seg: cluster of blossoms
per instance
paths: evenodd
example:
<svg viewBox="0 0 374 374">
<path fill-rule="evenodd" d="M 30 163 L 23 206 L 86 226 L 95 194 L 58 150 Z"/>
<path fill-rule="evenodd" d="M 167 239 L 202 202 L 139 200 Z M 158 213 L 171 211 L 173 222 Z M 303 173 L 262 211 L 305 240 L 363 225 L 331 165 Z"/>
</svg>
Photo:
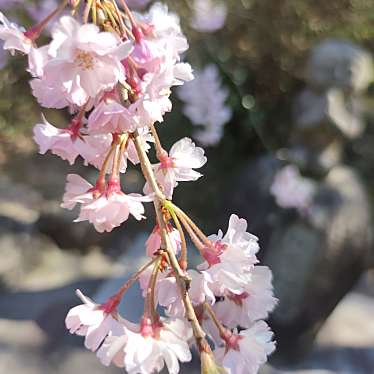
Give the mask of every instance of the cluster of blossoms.
<svg viewBox="0 0 374 374">
<path fill-rule="evenodd" d="M 45 118 L 34 127 L 34 138 L 42 154 L 49 151 L 72 164 L 80 157 L 85 163 L 98 169 L 97 181 L 92 184 L 76 174 L 68 174 L 62 207 L 69 209 L 79 206 L 80 210 L 77 221 L 90 221 L 99 232 L 110 232 L 133 216 L 137 220 L 144 219 L 144 202 L 153 202 L 156 215 L 155 226 L 145 245 L 149 261 L 141 268 L 112 296 L 104 304 L 97 304 L 78 291 L 82 304 L 70 310 L 66 318 L 66 326 L 70 332 L 84 337 L 85 347 L 94 352 L 104 365 L 112 364 L 125 369 L 130 374 L 159 372 L 166 366 L 171 374 L 179 373 L 179 363 L 191 361 L 191 348 L 195 347 L 201 358 L 203 373 L 216 373 L 255 374 L 275 347 L 271 332 L 264 320 L 277 303 L 272 292 L 270 269 L 257 265 L 258 239 L 247 232 L 247 222 L 232 214 L 225 236 L 221 231 L 216 235 L 206 236 L 190 217 L 172 202 L 173 192 L 180 182 L 197 180 L 202 175 L 195 170 L 207 163 L 204 151 L 187 138 L 177 141 L 168 152 L 162 147 L 156 127 L 173 107 L 170 100 L 171 88 L 193 79 L 191 66 L 181 61 L 181 55 L 189 46 L 181 30 L 178 17 L 158 2 L 144 14 L 133 14 L 125 1 L 96 0 L 85 2 L 64 0 L 36 26 L 26 30 L 9 21 L 1 14 L 0 38 L 4 40 L 4 49 L 28 54 L 28 70 L 32 77 L 30 84 L 34 95 L 42 107 L 59 109 L 68 108 L 72 118 L 65 128 L 56 128 Z M 139 282 L 144 295 L 144 313 L 136 324 L 120 317 L 117 308 L 126 292 L 135 282 Z M 125 193 L 120 178 L 127 170 L 129 163 L 140 164 L 146 182 L 142 194 Z M 197 269 L 188 269 L 186 233 L 204 259 Z M 56 18 L 49 43 L 41 47 L 36 44 L 41 33 Z M 147 153 L 153 144 L 159 163 L 151 164 Z M 73 15 L 61 15 L 70 8 Z"/>
<path fill-rule="evenodd" d="M 222 87 L 221 79 L 216 65 L 210 64 L 203 69 L 198 71 L 194 71 L 194 79 L 178 89 L 178 96 L 184 103 L 183 113 L 188 117 L 193 124 L 202 127 L 193 133 L 193 137 L 202 144 L 208 146 L 217 145 L 223 136 L 224 129 L 224 125 L 229 122 L 232 116 L 232 110 L 225 103 L 229 95 L 228 90 Z M 204 100 L 200 99 L 204 96 Z"/>
</svg>

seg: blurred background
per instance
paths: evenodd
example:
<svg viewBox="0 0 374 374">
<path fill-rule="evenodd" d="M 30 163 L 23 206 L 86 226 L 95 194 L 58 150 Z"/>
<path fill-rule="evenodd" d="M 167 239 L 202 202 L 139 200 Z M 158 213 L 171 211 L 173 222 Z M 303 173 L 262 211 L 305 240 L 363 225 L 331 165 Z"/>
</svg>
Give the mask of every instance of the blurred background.
<svg viewBox="0 0 374 374">
<path fill-rule="evenodd" d="M 166 149 L 181 137 L 190 136 L 207 151 L 208 162 L 202 171 L 205 176 L 193 184 L 185 183 L 176 190 L 175 199 L 209 235 L 225 228 L 230 214 L 235 213 L 248 220 L 250 231 L 260 238 L 262 262 L 271 267 L 274 274 L 275 295 L 280 301 L 270 320 L 278 345 L 277 351 L 263 370 L 264 374 L 374 374 L 374 259 L 372 211 L 374 207 L 374 70 L 372 57 L 374 52 L 374 3 L 370 0 L 168 0 L 169 8 L 180 16 L 182 27 L 190 42 L 190 48 L 185 57 L 194 67 L 196 79 L 173 93 L 174 110 L 159 129 Z M 25 58 L 18 56 L 12 58 L 0 51 L 0 283 L 0 373 L 48 374 L 119 373 L 119 369 L 102 367 L 93 354 L 85 351 L 80 338 L 69 336 L 64 327 L 64 318 L 69 308 L 79 303 L 74 293 L 77 287 L 97 301 L 104 301 L 144 260 L 144 243 L 153 225 L 152 219 L 139 224 L 131 220 L 110 234 L 99 234 L 87 223 L 73 223 L 77 213 L 59 208 L 67 173 L 76 172 L 93 181 L 97 172 L 78 163 L 72 167 L 53 155 L 40 156 L 32 139 L 32 127 L 41 120 L 40 109 L 30 94 Z M 12 20 L 29 27 L 54 9 L 58 0 L 31 1 L 0 0 L 0 9 Z M 121 306 L 126 317 L 135 319 L 141 311 L 139 292 L 135 287 Z M 140 171 L 134 168 L 125 175 L 126 191 L 140 191 L 144 183 Z M 69 117 L 60 111 L 46 110 L 50 123 L 64 126 Z M 150 6 L 153 1 L 133 0 L 128 2 L 137 11 Z M 184 373 L 198 372 L 192 363 Z"/>
</svg>

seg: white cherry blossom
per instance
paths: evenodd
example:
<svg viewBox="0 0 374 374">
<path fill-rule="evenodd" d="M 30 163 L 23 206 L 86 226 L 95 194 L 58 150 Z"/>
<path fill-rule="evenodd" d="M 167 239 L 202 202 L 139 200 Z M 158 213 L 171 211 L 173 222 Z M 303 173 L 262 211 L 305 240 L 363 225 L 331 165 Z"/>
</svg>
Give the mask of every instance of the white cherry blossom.
<svg viewBox="0 0 374 374">
<path fill-rule="evenodd" d="M 233 334 L 228 338 L 225 346 L 218 348 L 214 351 L 215 356 L 219 365 L 223 367 L 229 374 L 257 374 L 260 366 L 267 362 L 267 357 L 275 350 L 275 343 L 272 339 L 272 333 L 266 323 L 262 321 L 258 321 L 248 329 L 243 330 L 238 334 Z"/>
</svg>

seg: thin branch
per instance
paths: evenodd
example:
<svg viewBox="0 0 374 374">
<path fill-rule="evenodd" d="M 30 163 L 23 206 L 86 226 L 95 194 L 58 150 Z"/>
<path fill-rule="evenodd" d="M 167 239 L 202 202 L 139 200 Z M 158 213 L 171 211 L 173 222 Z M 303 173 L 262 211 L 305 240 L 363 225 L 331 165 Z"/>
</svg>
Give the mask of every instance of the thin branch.
<svg viewBox="0 0 374 374">
<path fill-rule="evenodd" d="M 175 274 L 176 280 L 181 293 L 181 297 L 186 311 L 186 316 L 191 325 L 195 337 L 199 352 L 211 351 L 205 337 L 206 335 L 204 331 L 201 327 L 196 315 L 191 301 L 188 294 L 189 283 L 189 279 L 183 271 L 180 266 L 177 259 L 171 244 L 166 224 L 162 212 L 163 203 L 167 200 L 159 189 L 148 157 L 142 146 L 140 136 L 136 131 L 133 135 L 134 141 L 138 155 L 144 175 L 148 183 L 149 183 L 155 194 L 154 204 L 162 241 L 161 247 L 166 251 L 169 257 L 171 266 Z"/>
<path fill-rule="evenodd" d="M 170 210 L 169 210 L 180 236 L 181 240 L 181 254 L 179 262 L 182 269 L 186 271 L 188 263 L 187 250 L 187 246 L 185 237 L 183 229 L 179 220 L 177 216 L 174 211 Z"/>
<path fill-rule="evenodd" d="M 144 265 L 135 273 L 130 277 L 120 289 L 117 294 L 119 296 L 118 297 L 122 298 L 126 291 L 137 281 L 140 276 L 144 271 L 158 260 L 160 256 L 157 256 L 150 261 Z"/>
</svg>

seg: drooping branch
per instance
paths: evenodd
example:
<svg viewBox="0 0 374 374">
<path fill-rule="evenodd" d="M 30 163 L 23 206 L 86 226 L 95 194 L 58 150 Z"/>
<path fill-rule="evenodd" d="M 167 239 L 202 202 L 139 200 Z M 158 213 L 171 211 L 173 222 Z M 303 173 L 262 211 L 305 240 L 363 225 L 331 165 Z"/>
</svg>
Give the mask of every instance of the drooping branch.
<svg viewBox="0 0 374 374">
<path fill-rule="evenodd" d="M 176 280 L 186 312 L 186 317 L 191 324 L 195 339 L 200 352 L 206 352 L 211 353 L 211 349 L 205 337 L 206 335 L 199 322 L 195 312 L 190 298 L 188 292 L 190 281 L 189 277 L 184 272 L 181 268 L 172 246 L 164 217 L 162 211 L 163 203 L 167 201 L 165 197 L 159 188 L 149 159 L 143 147 L 139 134 L 136 131 L 133 135 L 134 142 L 138 155 L 143 173 L 147 181 L 151 187 L 155 195 L 154 201 L 154 205 L 158 223 L 160 228 L 161 242 L 162 240 L 161 246 L 167 253 L 170 260 L 170 264 L 175 274 Z"/>
</svg>

